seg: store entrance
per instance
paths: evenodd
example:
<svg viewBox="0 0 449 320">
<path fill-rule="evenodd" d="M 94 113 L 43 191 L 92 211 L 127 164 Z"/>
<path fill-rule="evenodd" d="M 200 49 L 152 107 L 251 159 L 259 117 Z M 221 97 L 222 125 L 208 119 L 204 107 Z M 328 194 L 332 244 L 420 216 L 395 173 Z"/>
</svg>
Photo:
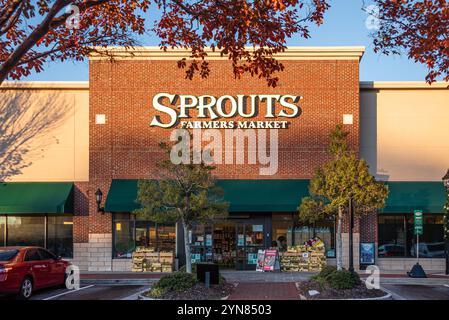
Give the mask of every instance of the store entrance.
<svg viewBox="0 0 449 320">
<path fill-rule="evenodd" d="M 245 218 L 231 218 L 226 220 L 218 221 L 212 225 L 198 225 L 194 227 L 190 236 L 191 242 L 191 259 L 192 263 L 207 262 L 213 262 L 225 269 L 248 270 L 256 270 L 258 250 L 263 250 L 269 246 L 270 236 L 268 231 L 271 227 L 266 225 L 267 223 L 265 217 L 249 217 Z"/>
<path fill-rule="evenodd" d="M 236 224 L 237 245 L 236 268 L 238 270 L 255 270 L 257 265 L 258 251 L 264 249 L 264 225 L 255 223 L 245 223 L 241 222 Z"/>
</svg>

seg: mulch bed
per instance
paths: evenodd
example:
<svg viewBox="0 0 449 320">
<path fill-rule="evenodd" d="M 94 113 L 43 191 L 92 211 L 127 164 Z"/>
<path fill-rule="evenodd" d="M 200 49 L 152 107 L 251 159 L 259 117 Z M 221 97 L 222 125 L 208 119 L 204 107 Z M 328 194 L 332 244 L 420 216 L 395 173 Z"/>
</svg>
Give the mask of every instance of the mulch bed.
<svg viewBox="0 0 449 320">
<path fill-rule="evenodd" d="M 158 299 L 169 300 L 219 300 L 228 296 L 232 293 L 235 287 L 234 285 L 228 283 L 224 283 L 219 285 L 212 285 L 207 289 L 203 283 L 198 283 L 190 289 L 182 292 L 174 292 L 174 291 L 166 293 Z"/>
<path fill-rule="evenodd" d="M 363 282 L 352 289 L 344 290 L 339 290 L 331 288 L 327 284 L 323 289 L 319 283 L 313 280 L 308 280 L 298 284 L 298 288 L 300 293 L 309 300 L 332 299 L 361 299 L 381 297 L 385 296 L 386 294 L 384 291 L 376 289 L 367 289 L 365 284 Z M 319 295 L 311 296 L 309 294 L 309 290 L 315 290 L 319 292 Z"/>
</svg>

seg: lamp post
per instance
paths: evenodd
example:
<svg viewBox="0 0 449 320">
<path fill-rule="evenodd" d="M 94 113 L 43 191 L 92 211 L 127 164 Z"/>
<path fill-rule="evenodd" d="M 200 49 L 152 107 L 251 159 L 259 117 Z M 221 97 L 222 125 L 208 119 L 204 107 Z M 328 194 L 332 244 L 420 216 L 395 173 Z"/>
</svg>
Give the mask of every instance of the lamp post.
<svg viewBox="0 0 449 320">
<path fill-rule="evenodd" d="M 449 276 L 449 168 L 446 174 L 443 178 L 442 178 L 444 186 L 446 190 L 446 200 L 445 209 L 446 211 L 444 217 L 444 228 L 445 250 L 446 267 L 445 274 Z"/>
<path fill-rule="evenodd" d="M 104 208 L 102 207 L 101 206 L 103 194 L 101 190 L 99 189 L 97 189 L 97 191 L 95 193 L 96 202 L 97 206 L 97 212 L 101 212 L 103 215 L 104 211 Z"/>
</svg>

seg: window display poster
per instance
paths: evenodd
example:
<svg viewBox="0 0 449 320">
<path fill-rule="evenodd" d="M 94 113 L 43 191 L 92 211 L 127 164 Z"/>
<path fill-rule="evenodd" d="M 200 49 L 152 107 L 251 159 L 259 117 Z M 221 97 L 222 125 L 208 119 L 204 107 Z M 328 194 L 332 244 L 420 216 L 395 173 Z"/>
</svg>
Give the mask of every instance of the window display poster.
<svg viewBox="0 0 449 320">
<path fill-rule="evenodd" d="M 370 265 L 375 264 L 375 244 L 373 243 L 360 243 L 360 264 L 363 265 Z"/>
<path fill-rule="evenodd" d="M 192 253 L 191 256 L 191 262 L 194 263 L 201 262 L 201 254 L 197 253 Z"/>
<path fill-rule="evenodd" d="M 243 234 L 238 234 L 238 240 L 237 245 L 240 246 L 244 246 L 245 242 L 244 244 L 245 239 Z"/>
<path fill-rule="evenodd" d="M 263 232 L 263 225 L 254 225 L 252 226 L 253 232 Z"/>
<path fill-rule="evenodd" d="M 274 271 L 276 266 L 276 263 L 278 259 L 278 251 L 276 250 L 265 250 L 264 261 L 264 268 L 263 266 L 264 271 Z"/>
<path fill-rule="evenodd" d="M 263 250 L 258 250 L 257 256 L 257 260 L 256 271 L 258 271 L 263 272 L 264 262 L 265 255 L 265 251 Z"/>
<path fill-rule="evenodd" d="M 248 264 L 252 264 L 257 265 L 258 263 L 258 254 L 256 253 L 248 253 L 247 260 L 248 260 Z"/>
<path fill-rule="evenodd" d="M 205 245 L 208 246 L 212 246 L 212 235 L 210 234 L 206 234 L 206 238 Z"/>
</svg>

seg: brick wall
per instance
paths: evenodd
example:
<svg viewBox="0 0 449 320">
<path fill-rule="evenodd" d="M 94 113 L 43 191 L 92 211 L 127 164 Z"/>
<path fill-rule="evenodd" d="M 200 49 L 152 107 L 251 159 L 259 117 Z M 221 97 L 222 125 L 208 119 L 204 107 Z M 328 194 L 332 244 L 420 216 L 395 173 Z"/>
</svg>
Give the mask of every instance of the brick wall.
<svg viewBox="0 0 449 320">
<path fill-rule="evenodd" d="M 77 186 L 76 197 L 79 208 L 75 218 L 74 243 L 84 243 L 89 241 L 89 234 L 110 234 L 112 229 L 111 214 L 97 213 L 94 193 L 99 187 L 103 192 L 105 200 L 112 179 L 134 179 L 154 176 L 158 160 L 164 156 L 158 149 L 159 141 L 167 141 L 172 130 L 155 127 L 150 127 L 149 123 L 156 113 L 152 106 L 153 95 L 160 93 L 202 95 L 206 94 L 215 96 L 245 94 L 281 94 L 301 95 L 303 99 L 300 104 L 302 111 L 301 117 L 288 119 L 291 123 L 289 129 L 279 131 L 279 170 L 275 176 L 259 176 L 259 165 L 218 165 L 215 173 L 218 178 L 239 179 L 307 179 L 311 177 L 316 167 L 328 160 L 327 150 L 329 134 L 336 124 L 342 123 L 343 114 L 353 114 L 354 123 L 344 127 L 349 133 L 349 146 L 358 153 L 359 147 L 359 64 L 357 60 L 311 60 L 283 61 L 286 68 L 281 74 L 278 87 L 269 89 L 263 80 L 247 76 L 243 79 L 235 80 L 227 61 L 211 61 L 212 73 L 208 79 L 186 80 L 184 71 L 177 68 L 176 61 L 134 60 L 119 60 L 112 63 L 104 60 L 91 60 L 90 64 L 89 165 L 89 183 Z M 95 114 L 106 114 L 106 125 L 95 125 Z M 266 120 L 262 111 L 258 117 L 250 119 L 236 118 L 231 120 Z M 259 110 L 264 110 L 262 103 Z M 84 213 L 89 212 L 88 218 Z"/>
<path fill-rule="evenodd" d="M 155 164 L 162 155 L 157 145 L 160 141 L 168 139 L 171 130 L 149 126 L 149 122 L 156 113 L 151 106 L 153 96 L 160 92 L 197 95 L 208 94 L 215 96 L 245 94 L 291 94 L 303 96 L 301 117 L 292 119 L 290 128 L 279 132 L 280 145 L 278 174 L 268 178 L 281 179 L 306 179 L 311 177 L 315 168 L 328 159 L 326 151 L 329 140 L 328 135 L 337 123 L 341 123 L 343 114 L 354 114 L 354 124 L 344 128 L 350 132 L 349 139 L 351 147 L 358 152 L 359 144 L 359 85 L 358 60 L 284 61 L 287 70 L 281 74 L 281 80 L 277 88 L 268 88 L 263 80 L 248 77 L 235 81 L 228 63 L 224 61 L 211 61 L 213 71 L 208 79 L 185 80 L 184 71 L 177 68 L 175 61 L 127 61 L 111 62 L 105 61 L 90 61 L 90 180 L 107 180 L 115 178 L 138 178 L 147 177 L 155 172 Z M 219 165 L 216 172 L 217 176 L 221 178 L 252 179 L 267 178 L 259 176 L 259 165 Z M 95 114 L 106 114 L 106 125 L 94 125 Z M 252 120 L 266 120 L 262 114 Z M 245 120 L 238 117 L 234 120 Z"/>
</svg>

